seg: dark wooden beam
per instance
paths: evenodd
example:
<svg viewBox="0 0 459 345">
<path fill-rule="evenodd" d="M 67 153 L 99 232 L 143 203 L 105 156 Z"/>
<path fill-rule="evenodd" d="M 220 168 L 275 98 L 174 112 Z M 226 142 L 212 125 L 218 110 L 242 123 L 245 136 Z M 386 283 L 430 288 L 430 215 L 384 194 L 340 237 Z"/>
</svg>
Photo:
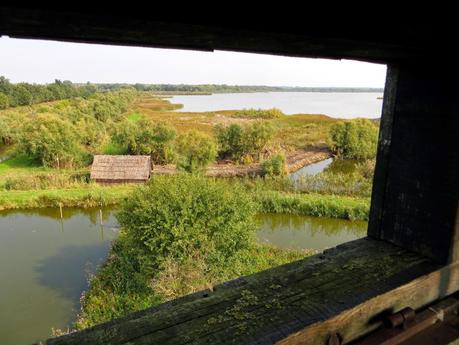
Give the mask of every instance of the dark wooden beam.
<svg viewBox="0 0 459 345">
<path fill-rule="evenodd" d="M 457 66 L 445 64 L 433 64 L 429 61 L 393 65 L 389 67 L 388 72 L 375 177 L 374 182 L 369 235 L 381 239 L 389 241 L 427 256 L 441 263 L 453 262 L 459 259 L 458 237 L 459 157 L 459 104 L 457 100 Z"/>
<path fill-rule="evenodd" d="M 386 25 L 386 18 L 380 20 L 371 13 L 366 16 L 359 12 L 350 13 L 325 20 L 322 15 L 307 15 L 302 11 L 288 7 L 269 12 L 255 13 L 232 6 L 225 10 L 225 17 L 189 11 L 179 6 L 171 12 L 169 8 L 163 12 L 159 9 L 153 11 L 139 4 L 133 7 L 112 5 L 105 8 L 79 6 L 69 7 L 53 4 L 53 7 L 39 6 L 0 6 L 0 34 L 20 38 L 30 38 L 95 43 L 189 49 L 209 51 L 223 50 L 284 55 L 303 57 L 316 57 L 338 59 L 353 59 L 378 62 L 387 62 L 412 59 L 428 56 L 435 57 L 442 45 L 438 38 L 447 39 L 455 29 L 448 26 L 446 21 L 433 32 L 422 18 L 412 17 L 397 18 L 392 15 L 390 25 Z"/>
<path fill-rule="evenodd" d="M 407 306 L 418 308 L 456 291 L 459 286 L 458 266 L 441 268 L 425 258 L 383 241 L 368 239 L 361 239 L 343 245 L 310 258 L 282 266 L 215 287 L 214 291 L 205 291 L 104 324 L 76 333 L 48 340 L 47 345 L 97 344 L 272 344 L 279 341 L 284 344 L 325 344 L 330 335 L 337 333 L 348 342 L 380 326 L 383 315 L 388 312 L 393 312 Z"/>
</svg>

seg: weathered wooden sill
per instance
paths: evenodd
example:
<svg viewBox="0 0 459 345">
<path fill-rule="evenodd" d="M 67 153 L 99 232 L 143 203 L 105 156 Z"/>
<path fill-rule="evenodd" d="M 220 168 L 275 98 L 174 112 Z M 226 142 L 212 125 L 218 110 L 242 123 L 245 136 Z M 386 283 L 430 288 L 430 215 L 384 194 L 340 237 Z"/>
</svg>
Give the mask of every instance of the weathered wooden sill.
<svg viewBox="0 0 459 345">
<path fill-rule="evenodd" d="M 379 326 L 382 314 L 396 311 L 406 306 L 418 308 L 458 290 L 458 264 L 441 267 L 416 254 L 382 241 L 366 238 L 344 244 L 318 255 L 216 286 L 214 291 L 206 290 L 79 332 L 48 340 L 46 344 L 52 345 L 65 344 L 264 344 L 325 344 L 331 334 L 336 333 L 347 343 Z"/>
</svg>

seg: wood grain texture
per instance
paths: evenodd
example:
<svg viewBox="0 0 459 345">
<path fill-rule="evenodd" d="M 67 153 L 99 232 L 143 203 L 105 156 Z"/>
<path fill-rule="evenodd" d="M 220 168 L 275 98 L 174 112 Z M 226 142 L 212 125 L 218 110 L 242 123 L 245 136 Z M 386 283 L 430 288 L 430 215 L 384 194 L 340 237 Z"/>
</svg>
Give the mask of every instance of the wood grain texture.
<svg viewBox="0 0 459 345">
<path fill-rule="evenodd" d="M 456 89 L 457 74 L 447 66 L 433 66 L 427 63 L 414 62 L 409 64 L 399 64 L 388 69 L 388 88 L 385 92 L 385 100 L 377 165 L 375 174 L 372 206 L 370 220 L 369 235 L 389 241 L 427 256 L 440 263 L 450 263 L 459 260 L 458 229 L 459 169 L 459 146 L 456 141 L 459 136 L 459 105 L 456 100 Z M 390 144 L 385 145 L 388 139 Z"/>
<path fill-rule="evenodd" d="M 216 287 L 214 292 L 199 293 L 178 303 L 150 309 L 124 319 L 117 320 L 88 329 L 82 332 L 48 340 L 46 344 L 54 345 L 69 344 L 271 344 L 278 342 L 289 344 L 323 344 L 332 332 L 339 332 L 347 342 L 379 326 L 378 315 L 387 309 L 392 311 L 408 305 L 418 307 L 458 289 L 457 267 L 441 270 L 424 258 L 388 243 L 367 238 L 345 244 L 319 255 L 243 278 Z"/>
</svg>

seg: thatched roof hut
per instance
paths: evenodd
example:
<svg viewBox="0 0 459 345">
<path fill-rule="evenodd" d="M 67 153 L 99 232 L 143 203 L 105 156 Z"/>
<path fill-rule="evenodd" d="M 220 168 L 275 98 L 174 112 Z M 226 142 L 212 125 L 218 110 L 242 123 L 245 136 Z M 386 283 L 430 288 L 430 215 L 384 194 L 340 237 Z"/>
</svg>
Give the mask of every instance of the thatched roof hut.
<svg viewBox="0 0 459 345">
<path fill-rule="evenodd" d="M 101 183 L 117 183 L 140 182 L 145 182 L 150 178 L 151 172 L 151 160 L 150 156 L 115 155 L 95 155 L 91 169 L 91 179 Z"/>
</svg>

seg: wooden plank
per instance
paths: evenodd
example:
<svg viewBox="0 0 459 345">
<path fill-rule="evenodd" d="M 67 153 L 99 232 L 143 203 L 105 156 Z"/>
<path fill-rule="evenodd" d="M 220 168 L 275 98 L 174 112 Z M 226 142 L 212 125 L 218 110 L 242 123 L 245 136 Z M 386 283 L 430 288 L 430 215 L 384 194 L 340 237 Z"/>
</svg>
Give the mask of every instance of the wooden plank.
<svg viewBox="0 0 459 345">
<path fill-rule="evenodd" d="M 456 141 L 459 136 L 459 105 L 456 99 L 456 74 L 446 66 L 434 66 L 428 63 L 413 62 L 409 64 L 400 64 L 389 69 L 384 112 L 382 120 L 381 138 L 375 175 L 369 231 L 369 235 L 383 239 L 430 257 L 440 263 L 450 263 L 459 259 L 458 240 L 459 160 L 459 146 Z M 390 145 L 384 143 L 389 139 Z"/>
<path fill-rule="evenodd" d="M 381 119 L 376 163 L 373 184 L 368 231 L 368 235 L 376 238 L 380 238 L 384 206 L 385 195 L 389 164 L 393 124 L 394 118 L 394 112 L 397 94 L 398 70 L 396 66 L 390 65 L 387 70 L 386 81 L 384 92 L 383 106 Z"/>
<path fill-rule="evenodd" d="M 217 286 L 214 292 L 199 293 L 181 302 L 144 311 L 136 315 L 97 326 L 78 333 L 48 340 L 46 344 L 54 345 L 71 344 L 270 344 L 278 342 L 286 344 L 323 344 L 333 332 L 338 332 L 348 342 L 380 325 L 378 315 L 388 310 L 392 312 L 406 306 L 417 308 L 458 289 L 458 266 L 451 266 L 441 269 L 423 257 L 385 242 L 367 238 L 345 244 L 319 255 Z"/>
<path fill-rule="evenodd" d="M 257 13 L 250 14 L 235 7 L 233 15 L 229 15 L 230 8 L 224 9 L 229 18 L 209 16 L 197 10 L 192 16 L 187 9 L 176 9 L 172 14 L 167 10 L 157 10 L 153 12 L 147 7 L 139 5 L 132 8 L 112 4 L 110 8 L 85 7 L 69 8 L 55 5 L 50 8 L 42 6 L 0 6 L 0 34 L 21 38 L 33 38 L 83 42 L 201 50 L 206 51 L 227 50 L 297 56 L 303 56 L 342 59 L 347 58 L 381 62 L 430 56 L 435 57 L 439 45 L 437 41 L 440 37 L 447 42 L 456 38 L 453 34 L 455 26 L 446 20 L 439 26 L 427 26 L 421 21 L 404 16 L 395 24 L 394 13 L 391 13 L 391 25 L 386 25 L 385 16 L 378 19 L 373 16 L 352 13 L 338 17 L 325 25 L 322 18 L 311 16 L 307 19 L 308 25 L 304 25 L 304 17 L 303 12 L 289 9 L 284 15 L 279 15 L 280 7 L 271 14 L 271 19 L 259 18 Z M 439 34 L 433 35 L 432 29 Z M 364 23 L 366 17 L 371 18 Z"/>
</svg>

